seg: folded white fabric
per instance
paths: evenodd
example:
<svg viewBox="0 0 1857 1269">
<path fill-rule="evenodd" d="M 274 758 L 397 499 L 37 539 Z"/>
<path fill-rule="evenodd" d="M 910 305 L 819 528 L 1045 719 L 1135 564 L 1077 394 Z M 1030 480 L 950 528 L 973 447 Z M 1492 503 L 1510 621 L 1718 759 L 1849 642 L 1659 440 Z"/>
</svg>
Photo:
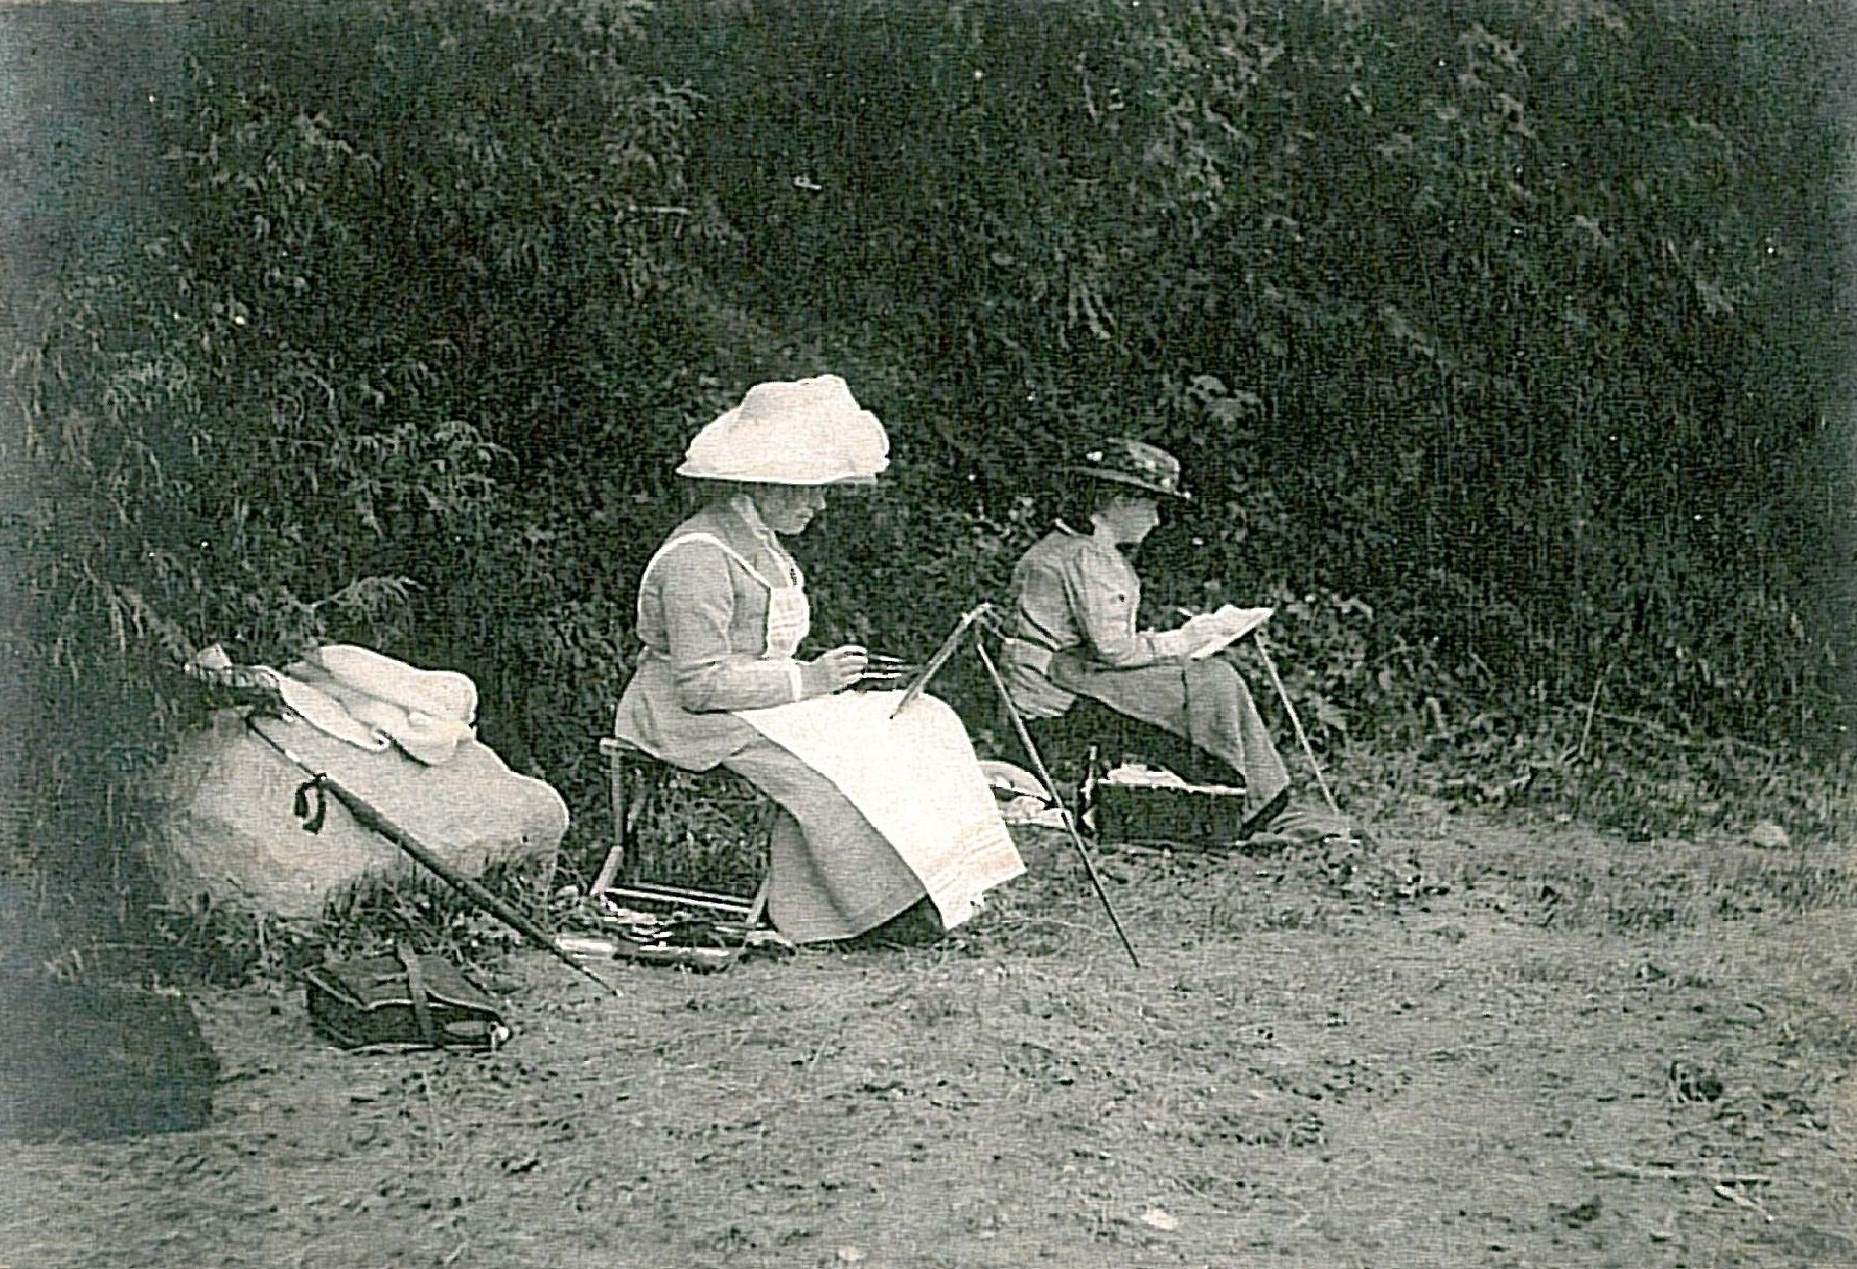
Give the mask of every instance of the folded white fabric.
<svg viewBox="0 0 1857 1269">
<path fill-rule="evenodd" d="M 998 791 L 1036 796 L 1044 796 L 1043 787 L 1032 773 L 1012 763 L 995 759 L 979 759 L 978 765 L 989 786 Z"/>
<path fill-rule="evenodd" d="M 325 645 L 281 671 L 267 666 L 234 667 L 217 644 L 195 659 L 194 673 L 233 686 L 259 685 L 276 692 L 287 708 L 321 731 L 365 750 L 379 753 L 392 744 L 422 764 L 439 765 L 451 759 L 461 741 L 474 739 L 477 691 L 470 677 L 454 671 L 424 670 L 356 645 Z"/>
<path fill-rule="evenodd" d="M 411 714 L 466 723 L 474 722 L 478 701 L 476 686 L 469 677 L 457 671 L 420 669 L 396 659 L 357 645 L 336 644 L 319 647 L 308 659 L 320 665 L 333 680 L 358 693 L 399 706 Z"/>
</svg>

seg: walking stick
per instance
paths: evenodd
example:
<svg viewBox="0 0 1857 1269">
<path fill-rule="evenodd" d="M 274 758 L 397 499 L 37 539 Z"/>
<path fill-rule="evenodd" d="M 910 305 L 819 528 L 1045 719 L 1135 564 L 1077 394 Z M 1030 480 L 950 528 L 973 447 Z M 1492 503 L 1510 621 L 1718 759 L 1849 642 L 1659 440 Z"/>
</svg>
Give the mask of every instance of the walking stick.
<svg viewBox="0 0 1857 1269">
<path fill-rule="evenodd" d="M 1326 803 L 1337 819 L 1347 819 L 1340 810 L 1314 754 L 1294 706 L 1289 697 L 1273 661 L 1268 652 L 1260 631 L 1255 634 L 1255 647 L 1263 661 L 1273 684 L 1288 715 L 1301 747 L 1313 771 Z"/>
<path fill-rule="evenodd" d="M 1063 803 L 1018 711 L 1012 702 L 1004 682 L 982 641 L 976 639 L 974 645 L 982 663 L 997 690 L 1020 743 L 1041 782 L 1055 804 L 1062 807 Z M 1064 819 L 1071 841 L 1083 863 L 1096 894 L 1106 911 L 1117 935 L 1136 968 L 1141 968 L 1141 963 L 1103 886 L 1092 859 L 1076 827 L 1074 815 L 1066 812 Z"/>
<path fill-rule="evenodd" d="M 357 823 L 387 839 L 452 888 L 459 891 L 537 946 L 618 997 L 619 990 L 563 951 L 539 925 L 474 880 L 455 871 L 404 830 L 387 819 L 364 800 L 327 774 L 314 771 L 286 746 L 267 733 L 248 714 L 246 726 L 311 778 L 306 787 L 328 791 L 348 810 Z M 320 827 L 320 811 L 305 826 L 310 832 Z"/>
</svg>

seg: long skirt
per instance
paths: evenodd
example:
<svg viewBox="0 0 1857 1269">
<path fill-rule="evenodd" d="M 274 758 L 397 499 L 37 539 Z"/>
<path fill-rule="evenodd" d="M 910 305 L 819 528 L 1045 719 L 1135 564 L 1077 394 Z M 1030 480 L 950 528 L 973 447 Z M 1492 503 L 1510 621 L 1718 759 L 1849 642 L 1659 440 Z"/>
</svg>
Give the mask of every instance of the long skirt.
<svg viewBox="0 0 1857 1269">
<path fill-rule="evenodd" d="M 724 760 L 723 765 L 745 777 L 780 806 L 770 844 L 769 916 L 781 934 L 799 944 L 845 939 L 872 929 L 904 911 L 926 894 L 923 886 L 898 853 L 830 781 L 782 747 L 759 735 L 742 749 Z"/>
<path fill-rule="evenodd" d="M 1054 659 L 1051 678 L 1061 689 L 1096 700 L 1119 713 L 1163 729 L 1216 758 L 1243 780 L 1247 813 L 1257 812 L 1290 785 L 1287 770 L 1249 690 L 1234 665 L 1223 656 L 1115 670 L 1061 654 Z"/>
</svg>

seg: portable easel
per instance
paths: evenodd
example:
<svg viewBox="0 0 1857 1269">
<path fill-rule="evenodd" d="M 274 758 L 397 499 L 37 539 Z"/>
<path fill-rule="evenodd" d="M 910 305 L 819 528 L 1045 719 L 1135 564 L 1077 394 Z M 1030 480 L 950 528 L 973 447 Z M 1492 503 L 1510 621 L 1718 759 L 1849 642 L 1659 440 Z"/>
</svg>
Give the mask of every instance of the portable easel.
<svg viewBox="0 0 1857 1269">
<path fill-rule="evenodd" d="M 964 640 L 979 626 L 1001 635 L 996 607 L 985 602 L 961 616 L 954 629 L 907 687 L 890 717 L 895 718 L 921 695 L 930 679 L 951 658 Z M 976 638 L 973 646 L 998 693 L 1023 750 L 1052 804 L 1062 808 L 1064 803 L 1020 715 L 1011 700 L 1002 677 L 983 643 Z M 1142 965 L 1103 886 L 1093 860 L 1077 828 L 1074 815 L 1065 814 L 1064 821 L 1068 836 L 1116 933 L 1136 968 Z"/>
</svg>

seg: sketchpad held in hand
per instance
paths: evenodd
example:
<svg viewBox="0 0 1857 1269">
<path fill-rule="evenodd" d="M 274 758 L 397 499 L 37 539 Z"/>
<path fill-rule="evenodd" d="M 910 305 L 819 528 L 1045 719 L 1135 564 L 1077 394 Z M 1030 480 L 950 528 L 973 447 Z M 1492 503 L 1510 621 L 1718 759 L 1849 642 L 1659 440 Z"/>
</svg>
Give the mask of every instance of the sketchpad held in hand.
<svg viewBox="0 0 1857 1269">
<path fill-rule="evenodd" d="M 343 1048 L 384 1045 L 489 1049 L 498 1046 L 511 1035 L 495 1003 L 446 960 L 432 955 L 390 954 L 316 966 L 304 972 L 307 1010 L 316 1030 Z"/>
</svg>

